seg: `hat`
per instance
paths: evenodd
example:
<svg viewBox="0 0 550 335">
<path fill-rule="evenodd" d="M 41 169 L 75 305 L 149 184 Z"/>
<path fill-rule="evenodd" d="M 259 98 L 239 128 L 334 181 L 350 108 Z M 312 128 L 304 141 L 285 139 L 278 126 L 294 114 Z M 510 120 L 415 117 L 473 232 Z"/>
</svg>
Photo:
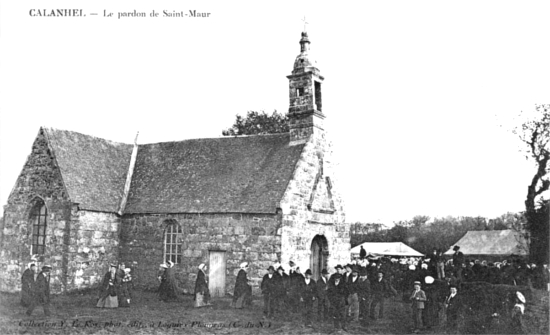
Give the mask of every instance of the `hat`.
<svg viewBox="0 0 550 335">
<path fill-rule="evenodd" d="M 333 279 L 337 280 L 335 279 L 339 279 L 343 276 L 342 275 L 338 273 L 334 273 L 336 274 L 333 274 L 331 278 L 335 278 Z"/>
<path fill-rule="evenodd" d="M 240 264 L 240 268 L 243 269 L 247 267 L 248 267 L 248 262 L 244 262 Z"/>
<path fill-rule="evenodd" d="M 347 268 L 349 267 L 351 270 L 353 267 L 353 265 L 349 263 L 344 266 Z"/>
<path fill-rule="evenodd" d="M 308 268 L 305 272 L 305 275 L 309 275 L 307 274 L 312 275 L 312 271 L 309 269 Z"/>
<path fill-rule="evenodd" d="M 28 268 L 33 267 L 31 266 L 36 266 L 36 263 L 32 262 L 28 264 Z"/>
<path fill-rule="evenodd" d="M 273 266 L 269 266 L 267 270 L 269 271 L 270 270 L 276 271 L 275 270 Z"/>
<path fill-rule="evenodd" d="M 202 263 L 197 267 L 201 270 L 203 270 L 206 265 L 203 263 Z"/>
<path fill-rule="evenodd" d="M 124 271 L 126 273 L 130 273 L 131 271 L 131 269 L 129 268 L 125 268 Z"/>
<path fill-rule="evenodd" d="M 409 270 L 415 270 L 416 268 L 416 266 L 411 264 L 409 267 Z"/>
<path fill-rule="evenodd" d="M 295 264 L 292 260 L 290 262 L 289 260 L 289 264 L 291 267 L 295 266 Z"/>
<path fill-rule="evenodd" d="M 49 265 L 45 265 L 42 267 L 42 271 L 47 272 L 49 272 L 50 271 L 52 267 Z"/>
<path fill-rule="evenodd" d="M 428 264 L 424 263 L 421 265 L 421 268 L 426 269 L 428 268 Z"/>
<path fill-rule="evenodd" d="M 111 262 L 110 267 L 115 267 L 116 269 L 117 265 L 116 263 L 112 263 Z"/>
<path fill-rule="evenodd" d="M 419 281 L 414 281 L 413 285 L 421 285 L 421 282 Z"/>
<path fill-rule="evenodd" d="M 358 266 L 353 266 L 352 269 L 352 273 L 355 272 L 355 273 L 359 273 L 359 269 Z"/>
<path fill-rule="evenodd" d="M 368 274 L 368 272 L 366 268 L 362 267 L 359 272 L 359 275 L 362 276 L 367 276 Z"/>
<path fill-rule="evenodd" d="M 165 269 L 169 268 L 167 264 L 165 263 L 164 263 L 160 264 L 161 269 L 162 268 L 166 268 Z"/>
<path fill-rule="evenodd" d="M 281 266 L 280 265 L 277 269 L 277 271 L 282 270 L 284 272 L 285 271 L 283 267 Z"/>
<path fill-rule="evenodd" d="M 173 262 L 169 260 L 167 263 L 168 264 L 170 268 L 174 266 L 174 263 Z"/>
<path fill-rule="evenodd" d="M 343 268 L 339 263 L 335 268 L 336 270 L 340 269 L 344 269 Z"/>
<path fill-rule="evenodd" d="M 526 301 L 525 297 L 524 296 L 521 292 L 517 291 L 516 292 L 516 296 L 520 302 L 525 303 Z"/>
<path fill-rule="evenodd" d="M 327 274 L 328 274 L 328 271 L 326 269 L 322 269 L 321 273 L 322 275 Z"/>
<path fill-rule="evenodd" d="M 460 249 L 460 246 L 457 245 L 456 244 L 453 248 L 454 252 L 455 251 Z"/>
<path fill-rule="evenodd" d="M 434 282 L 434 278 L 430 276 L 426 276 L 425 279 L 425 283 L 428 284 L 432 284 Z"/>
</svg>

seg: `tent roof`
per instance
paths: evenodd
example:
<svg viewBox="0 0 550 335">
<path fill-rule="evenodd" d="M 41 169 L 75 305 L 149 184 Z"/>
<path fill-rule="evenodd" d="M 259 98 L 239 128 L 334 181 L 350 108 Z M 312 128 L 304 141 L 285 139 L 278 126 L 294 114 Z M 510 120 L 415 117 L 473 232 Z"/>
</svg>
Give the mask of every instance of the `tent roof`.
<svg viewBox="0 0 550 335">
<path fill-rule="evenodd" d="M 468 231 L 455 245 L 460 246 L 460 251 L 465 255 L 527 255 L 527 244 L 525 239 L 521 237 L 520 232 L 509 229 L 507 230 L 477 231 Z M 453 246 L 444 254 L 451 255 L 454 253 Z"/>
<path fill-rule="evenodd" d="M 412 248 L 401 242 L 365 242 L 351 249 L 351 254 L 359 254 L 361 245 L 362 245 L 368 254 L 390 255 L 397 256 L 409 256 L 420 257 L 425 255 L 417 251 Z"/>
</svg>

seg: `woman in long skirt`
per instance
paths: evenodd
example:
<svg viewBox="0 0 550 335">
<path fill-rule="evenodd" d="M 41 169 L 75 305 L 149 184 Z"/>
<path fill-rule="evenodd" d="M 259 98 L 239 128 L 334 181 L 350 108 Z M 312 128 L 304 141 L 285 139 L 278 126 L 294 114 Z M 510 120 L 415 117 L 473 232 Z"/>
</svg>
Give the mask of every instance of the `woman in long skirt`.
<svg viewBox="0 0 550 335">
<path fill-rule="evenodd" d="M 244 262 L 240 264 L 240 269 L 238 273 L 235 286 L 233 299 L 232 304 L 231 302 L 232 307 L 239 308 L 239 309 L 250 305 L 251 303 L 251 287 L 248 283 L 247 273 L 248 267 L 248 262 Z"/>
<path fill-rule="evenodd" d="M 176 282 L 175 275 L 172 268 L 173 267 L 173 263 L 169 261 L 168 264 L 161 264 L 161 268 L 164 269 L 163 273 L 159 276 L 160 281 L 159 292 L 159 300 L 167 302 L 172 301 L 176 301 L 178 298 L 178 294 L 180 290 Z"/>
<path fill-rule="evenodd" d="M 118 308 L 118 297 L 121 279 L 116 275 L 117 267 L 115 264 L 111 264 L 109 272 L 106 273 L 100 290 L 100 295 L 96 307 L 103 308 Z"/>
<path fill-rule="evenodd" d="M 211 305 L 209 302 L 210 296 L 208 284 L 206 275 L 207 267 L 205 264 L 200 264 L 195 286 L 195 307 L 201 307 Z"/>
</svg>

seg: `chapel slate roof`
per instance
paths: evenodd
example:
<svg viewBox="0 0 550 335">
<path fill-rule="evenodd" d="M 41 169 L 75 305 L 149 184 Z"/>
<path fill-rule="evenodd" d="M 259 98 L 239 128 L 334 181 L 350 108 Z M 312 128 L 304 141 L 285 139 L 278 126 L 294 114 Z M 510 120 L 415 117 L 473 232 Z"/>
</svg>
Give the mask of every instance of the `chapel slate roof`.
<svg viewBox="0 0 550 335">
<path fill-rule="evenodd" d="M 74 132 L 49 128 L 42 128 L 52 149 L 71 200 L 79 204 L 80 209 L 108 212 L 118 212 L 122 197 L 128 171 L 133 145 L 118 143 L 95 137 Z"/>
<path fill-rule="evenodd" d="M 304 145 L 289 146 L 289 133 L 280 134 L 186 140 L 182 141 L 139 145 L 130 191 L 124 213 L 275 213 L 288 184 L 292 177 Z"/>
</svg>

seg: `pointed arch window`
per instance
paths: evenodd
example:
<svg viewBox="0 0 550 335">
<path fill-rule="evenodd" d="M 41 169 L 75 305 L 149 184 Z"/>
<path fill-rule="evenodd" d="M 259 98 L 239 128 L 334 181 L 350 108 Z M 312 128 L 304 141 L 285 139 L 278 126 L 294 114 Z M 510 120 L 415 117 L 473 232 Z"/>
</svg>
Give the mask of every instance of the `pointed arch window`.
<svg viewBox="0 0 550 335">
<path fill-rule="evenodd" d="M 166 224 L 164 236 L 164 258 L 166 262 L 171 261 L 175 264 L 180 264 L 182 255 L 182 245 L 181 241 L 183 233 L 181 226 L 174 220 L 166 220 L 165 223 Z"/>
<path fill-rule="evenodd" d="M 47 222 L 47 209 L 44 203 L 40 200 L 33 208 L 30 215 L 30 220 L 32 224 L 32 237 L 31 254 L 40 254 L 40 255 L 45 253 L 45 245 Z"/>
</svg>

